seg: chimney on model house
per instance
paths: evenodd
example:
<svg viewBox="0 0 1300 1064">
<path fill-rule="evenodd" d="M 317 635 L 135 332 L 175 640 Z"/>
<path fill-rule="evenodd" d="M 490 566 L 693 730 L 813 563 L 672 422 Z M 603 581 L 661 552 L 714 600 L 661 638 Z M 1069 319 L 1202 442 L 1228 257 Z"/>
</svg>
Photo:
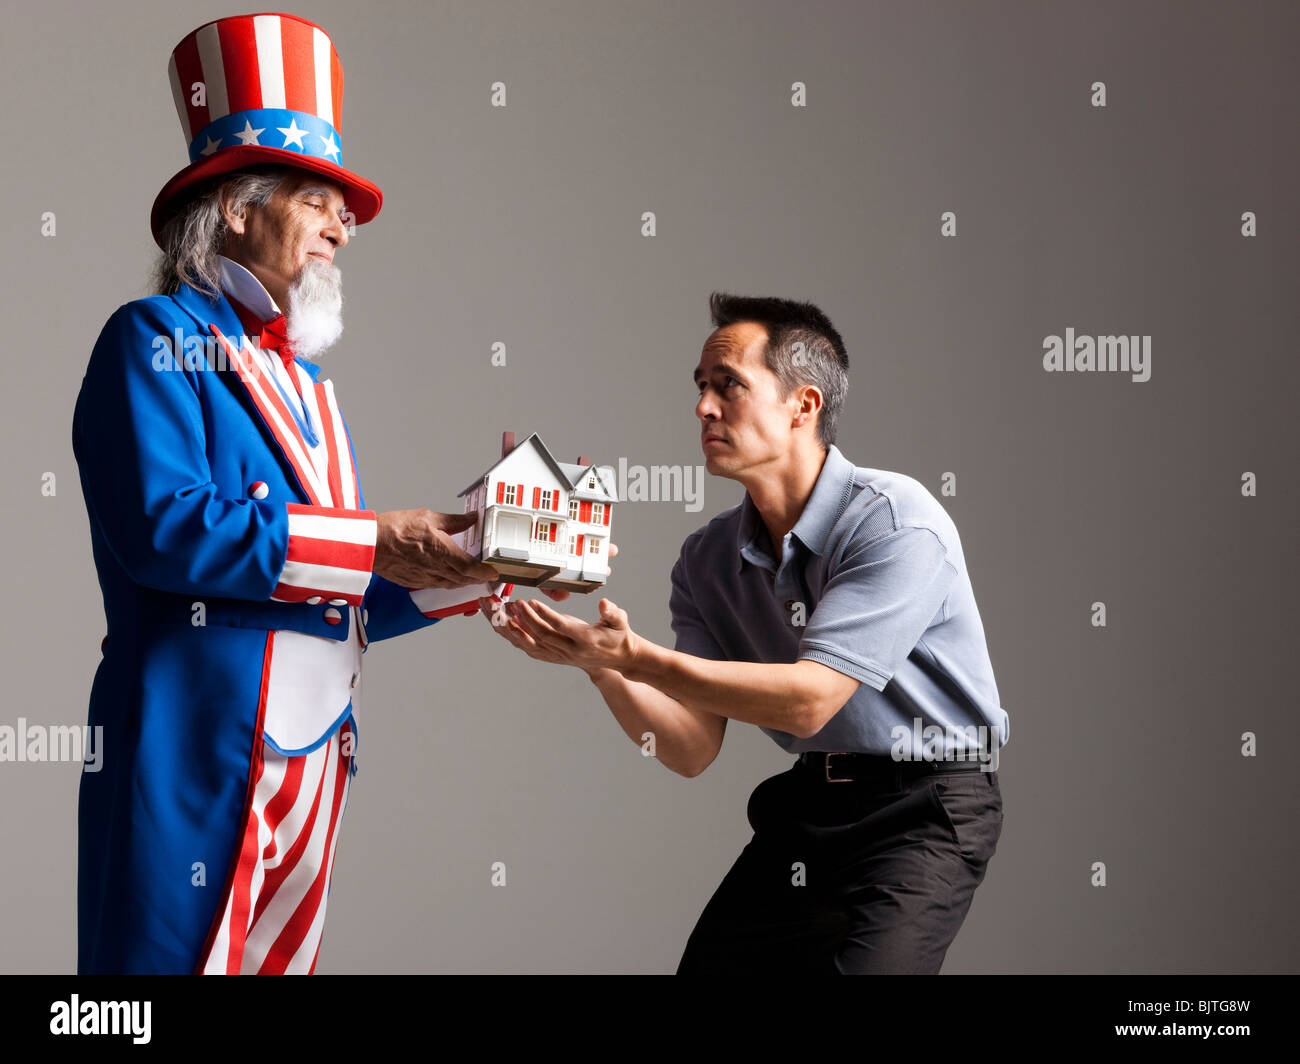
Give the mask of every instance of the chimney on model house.
<svg viewBox="0 0 1300 1064">
<path fill-rule="evenodd" d="M 515 433 L 512 431 L 504 431 L 502 435 L 502 442 L 501 457 L 504 458 L 515 448 Z"/>
<path fill-rule="evenodd" d="M 577 463 L 580 467 L 585 468 L 590 464 L 591 460 L 590 458 L 583 456 L 578 456 Z"/>
</svg>

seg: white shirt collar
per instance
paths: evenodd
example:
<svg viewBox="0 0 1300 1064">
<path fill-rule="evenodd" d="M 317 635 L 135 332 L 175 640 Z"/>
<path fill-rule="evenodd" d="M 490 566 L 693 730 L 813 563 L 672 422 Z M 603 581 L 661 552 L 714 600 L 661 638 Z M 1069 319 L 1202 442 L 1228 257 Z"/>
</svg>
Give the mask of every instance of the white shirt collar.
<svg viewBox="0 0 1300 1064">
<path fill-rule="evenodd" d="M 256 276 L 240 264 L 218 253 L 216 259 L 220 272 L 222 289 L 264 321 L 270 320 L 283 313 Z"/>
</svg>

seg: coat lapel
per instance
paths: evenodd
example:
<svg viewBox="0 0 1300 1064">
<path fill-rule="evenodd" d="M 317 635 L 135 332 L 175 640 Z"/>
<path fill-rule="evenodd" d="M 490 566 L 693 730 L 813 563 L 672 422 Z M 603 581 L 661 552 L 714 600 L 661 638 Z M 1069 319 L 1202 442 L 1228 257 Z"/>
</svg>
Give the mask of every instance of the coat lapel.
<svg viewBox="0 0 1300 1064">
<path fill-rule="evenodd" d="M 328 459 L 330 493 L 336 507 L 356 510 L 362 508 L 358 474 L 354 464 L 346 426 L 338 407 L 332 379 L 320 379 L 321 367 L 299 357 L 294 366 L 301 392 L 316 424 L 321 426 Z"/>
<path fill-rule="evenodd" d="M 345 505 L 336 501 L 329 482 L 320 477 L 311 458 L 311 450 L 297 428 L 296 422 L 276 387 L 255 356 L 243 347 L 243 327 L 233 308 L 223 294 L 214 301 L 189 285 L 182 284 L 172 298 L 194 321 L 203 335 L 213 337 L 225 352 L 227 365 L 247 394 L 258 417 L 278 447 L 283 461 L 309 503 L 318 506 Z M 302 373 L 301 363 L 296 363 L 296 371 Z"/>
<path fill-rule="evenodd" d="M 310 392 L 315 410 L 319 411 L 319 421 L 322 425 L 329 456 L 329 473 L 330 487 L 336 506 L 348 509 L 360 509 L 359 486 L 353 465 L 346 428 L 336 402 L 332 380 L 314 382 L 303 394 Z"/>
</svg>

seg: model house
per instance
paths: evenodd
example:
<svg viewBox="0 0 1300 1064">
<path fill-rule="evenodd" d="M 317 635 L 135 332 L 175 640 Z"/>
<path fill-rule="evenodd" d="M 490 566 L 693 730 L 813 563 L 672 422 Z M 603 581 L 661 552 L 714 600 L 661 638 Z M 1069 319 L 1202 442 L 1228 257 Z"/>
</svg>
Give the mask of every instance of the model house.
<svg viewBox="0 0 1300 1064">
<path fill-rule="evenodd" d="M 598 467 L 582 456 L 574 463 L 558 462 L 535 432 L 516 445 L 513 432 L 503 433 L 501 458 L 462 493 L 465 512 L 478 514 L 478 520 L 465 539 L 465 551 L 494 566 L 505 580 L 520 585 L 588 592 L 602 586 L 608 574 L 608 552 L 613 506 L 617 501 L 614 472 L 611 467 Z"/>
</svg>

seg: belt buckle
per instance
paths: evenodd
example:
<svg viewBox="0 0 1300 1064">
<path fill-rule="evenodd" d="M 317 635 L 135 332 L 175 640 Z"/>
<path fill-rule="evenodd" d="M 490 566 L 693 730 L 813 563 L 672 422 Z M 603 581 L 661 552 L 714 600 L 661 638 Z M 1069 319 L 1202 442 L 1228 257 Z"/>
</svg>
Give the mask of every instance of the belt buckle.
<svg viewBox="0 0 1300 1064">
<path fill-rule="evenodd" d="M 832 777 L 830 773 L 830 764 L 831 758 L 843 752 L 836 752 L 832 753 L 827 753 L 824 758 L 824 769 L 825 779 L 827 783 L 838 782 L 852 782 L 852 777 Z"/>
</svg>

